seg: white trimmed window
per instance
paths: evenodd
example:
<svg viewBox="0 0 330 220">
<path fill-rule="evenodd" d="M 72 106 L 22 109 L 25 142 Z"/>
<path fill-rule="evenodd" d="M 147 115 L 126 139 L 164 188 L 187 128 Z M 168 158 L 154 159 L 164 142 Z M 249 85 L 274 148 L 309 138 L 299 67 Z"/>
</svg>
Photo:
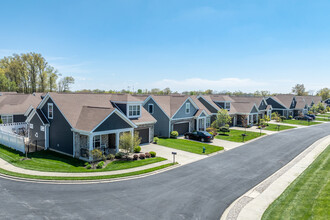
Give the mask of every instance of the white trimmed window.
<svg viewBox="0 0 330 220">
<path fill-rule="evenodd" d="M 53 113 L 54 115 L 53 110 L 53 103 L 48 103 L 48 117 L 49 119 L 53 119 Z"/>
<path fill-rule="evenodd" d="M 210 117 L 206 118 L 206 127 L 209 128 L 210 126 L 210 118 L 208 118 Z"/>
<path fill-rule="evenodd" d="M 40 131 L 44 132 L 45 129 L 44 126 L 40 126 Z"/>
<path fill-rule="evenodd" d="M 140 105 L 129 105 L 128 108 L 128 117 L 140 117 L 141 113 Z"/>
<path fill-rule="evenodd" d="M 13 123 L 13 115 L 5 115 L 1 116 L 1 117 L 3 124 L 12 123 Z"/>
<path fill-rule="evenodd" d="M 149 104 L 148 107 L 148 112 L 151 114 L 155 113 L 154 112 L 154 105 L 153 104 Z"/>
<path fill-rule="evenodd" d="M 30 129 L 33 129 L 33 124 L 30 123 Z"/>
<path fill-rule="evenodd" d="M 185 110 L 186 114 L 188 114 L 190 113 L 190 103 L 186 103 L 186 112 Z"/>
<path fill-rule="evenodd" d="M 96 137 L 95 135 L 93 139 L 94 145 L 94 149 L 97 148 L 99 148 L 101 145 L 101 135 L 96 135 Z"/>
</svg>

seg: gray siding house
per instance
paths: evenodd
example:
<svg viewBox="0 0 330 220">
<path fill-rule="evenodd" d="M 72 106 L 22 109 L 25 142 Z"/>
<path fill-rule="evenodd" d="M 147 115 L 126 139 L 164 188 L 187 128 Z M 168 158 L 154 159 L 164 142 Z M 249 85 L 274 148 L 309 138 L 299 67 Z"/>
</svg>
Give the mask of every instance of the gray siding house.
<svg viewBox="0 0 330 220">
<path fill-rule="evenodd" d="M 105 154 L 118 152 L 119 148 L 119 138 L 121 133 L 130 132 L 133 136 L 134 130 L 139 127 L 134 123 L 120 110 L 112 104 L 111 97 L 115 102 L 117 97 L 112 97 L 107 94 L 70 94 L 48 93 L 36 109 L 32 113 L 27 120 L 32 128 L 31 139 L 39 143 L 41 147 L 85 160 L 91 160 L 89 153 L 93 149 L 97 148 L 101 149 Z M 138 110 L 134 108 L 134 115 L 138 115 Z M 44 129 L 39 126 L 46 126 Z M 43 139 L 45 144 L 42 146 Z M 42 114 L 45 119 L 41 118 Z M 38 135 L 34 134 L 38 131 Z"/>
</svg>

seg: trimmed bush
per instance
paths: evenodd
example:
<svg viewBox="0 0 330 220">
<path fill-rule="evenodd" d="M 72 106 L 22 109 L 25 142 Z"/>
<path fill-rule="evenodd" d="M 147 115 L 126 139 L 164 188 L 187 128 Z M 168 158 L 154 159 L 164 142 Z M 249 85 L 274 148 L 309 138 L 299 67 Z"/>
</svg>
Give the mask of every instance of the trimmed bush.
<svg viewBox="0 0 330 220">
<path fill-rule="evenodd" d="M 157 152 L 151 151 L 148 153 L 152 156 L 150 157 L 156 157 L 156 153 Z"/>
<path fill-rule="evenodd" d="M 96 168 L 98 169 L 102 169 L 104 165 L 104 161 L 102 161 L 98 163 Z"/>
<path fill-rule="evenodd" d="M 285 116 L 280 116 L 280 121 L 282 122 L 287 118 Z"/>
<path fill-rule="evenodd" d="M 102 161 L 106 161 L 107 159 L 107 158 L 104 154 L 102 157 Z"/>
<path fill-rule="evenodd" d="M 134 153 L 140 153 L 141 151 L 141 147 L 140 146 L 136 146 L 135 148 L 134 146 Z"/>
<path fill-rule="evenodd" d="M 172 131 L 170 135 L 172 139 L 173 138 L 177 138 L 179 134 L 178 133 L 177 131 Z"/>
<path fill-rule="evenodd" d="M 115 156 L 116 155 L 110 154 L 108 156 L 107 154 L 107 159 L 110 160 L 114 160 Z"/>
<path fill-rule="evenodd" d="M 159 139 L 158 137 L 154 137 L 153 141 L 156 145 L 158 143 Z"/>
<path fill-rule="evenodd" d="M 91 164 L 88 164 L 86 167 L 86 169 L 91 169 L 92 168 Z"/>
<path fill-rule="evenodd" d="M 224 134 L 230 132 L 230 131 L 229 127 L 225 126 L 221 127 L 220 127 L 219 131 L 223 133 Z"/>
<path fill-rule="evenodd" d="M 133 160 L 138 160 L 139 156 L 140 155 L 134 154 L 133 156 Z"/>
<path fill-rule="evenodd" d="M 124 153 L 123 152 L 119 152 L 115 154 L 115 158 L 118 159 L 122 159 L 124 155 Z"/>
<path fill-rule="evenodd" d="M 140 160 L 141 159 L 145 159 L 146 157 L 146 155 L 142 153 L 142 154 L 139 155 Z"/>
<path fill-rule="evenodd" d="M 145 154 L 146 158 L 150 158 L 151 157 L 150 153 L 146 152 Z"/>
<path fill-rule="evenodd" d="M 86 166 L 90 165 L 89 162 L 85 162 L 84 165 Z"/>
</svg>

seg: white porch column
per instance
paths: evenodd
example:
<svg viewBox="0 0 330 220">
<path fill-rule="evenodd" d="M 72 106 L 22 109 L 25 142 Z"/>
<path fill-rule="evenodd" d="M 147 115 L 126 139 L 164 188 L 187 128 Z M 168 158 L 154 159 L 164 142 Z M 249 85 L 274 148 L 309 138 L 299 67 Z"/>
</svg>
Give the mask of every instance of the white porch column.
<svg viewBox="0 0 330 220">
<path fill-rule="evenodd" d="M 206 131 L 206 122 L 207 118 L 204 118 L 204 131 Z"/>
<path fill-rule="evenodd" d="M 94 135 L 91 134 L 87 137 L 89 137 L 89 159 L 92 160 L 92 156 L 90 155 L 90 151 L 94 150 L 93 149 L 93 139 Z"/>
<path fill-rule="evenodd" d="M 199 118 L 197 118 L 197 121 L 196 130 L 199 131 Z"/>
<path fill-rule="evenodd" d="M 259 115 L 257 113 L 256 115 L 256 123 L 258 123 L 258 119 Z"/>
<path fill-rule="evenodd" d="M 120 132 L 116 132 L 116 152 L 119 152 L 119 142 L 120 134 L 119 136 Z"/>
</svg>

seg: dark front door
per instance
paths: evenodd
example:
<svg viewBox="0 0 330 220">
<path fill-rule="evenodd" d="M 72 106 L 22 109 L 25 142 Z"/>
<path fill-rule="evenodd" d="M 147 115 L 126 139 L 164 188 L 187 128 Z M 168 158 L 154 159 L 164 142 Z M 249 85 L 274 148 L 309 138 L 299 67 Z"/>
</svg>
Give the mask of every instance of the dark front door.
<svg viewBox="0 0 330 220">
<path fill-rule="evenodd" d="M 173 131 L 176 131 L 180 134 L 178 135 L 183 135 L 184 133 L 189 132 L 189 122 L 184 122 L 186 123 L 182 123 L 174 124 L 173 127 Z"/>
<path fill-rule="evenodd" d="M 109 146 L 108 144 L 109 148 L 114 149 L 116 149 L 116 134 L 109 134 L 108 136 Z"/>
<path fill-rule="evenodd" d="M 141 139 L 141 144 L 148 143 L 149 143 L 149 128 L 144 128 L 146 129 L 139 129 L 135 131 L 138 132 L 139 136 Z"/>
</svg>

